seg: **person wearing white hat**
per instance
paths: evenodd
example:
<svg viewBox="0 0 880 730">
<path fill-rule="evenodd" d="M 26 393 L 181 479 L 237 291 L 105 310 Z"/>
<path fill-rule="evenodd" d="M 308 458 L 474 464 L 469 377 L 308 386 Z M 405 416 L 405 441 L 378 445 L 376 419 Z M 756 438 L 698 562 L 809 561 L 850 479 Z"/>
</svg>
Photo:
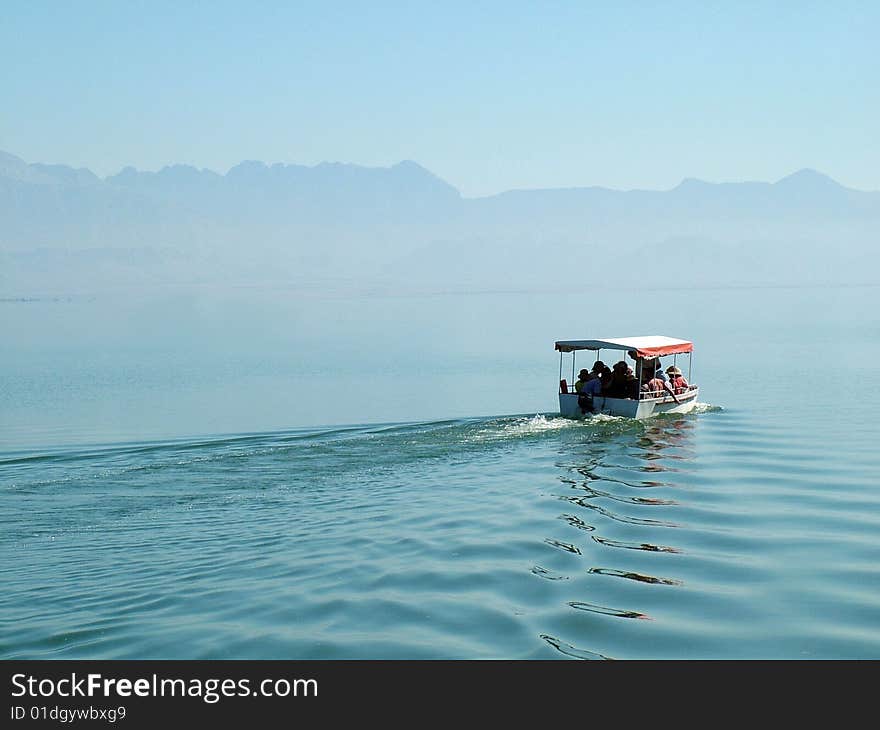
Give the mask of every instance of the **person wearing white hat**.
<svg viewBox="0 0 880 730">
<path fill-rule="evenodd" d="M 689 386 L 687 381 L 683 376 L 681 370 L 677 367 L 675 365 L 667 367 L 666 372 L 670 380 L 670 386 L 676 394 L 685 393 L 688 389 Z"/>
</svg>

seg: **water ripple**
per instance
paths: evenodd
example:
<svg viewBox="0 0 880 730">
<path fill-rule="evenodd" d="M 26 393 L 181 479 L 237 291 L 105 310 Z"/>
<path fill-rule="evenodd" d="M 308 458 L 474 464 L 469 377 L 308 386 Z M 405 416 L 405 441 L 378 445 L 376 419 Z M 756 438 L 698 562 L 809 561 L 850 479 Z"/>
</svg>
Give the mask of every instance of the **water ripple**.
<svg viewBox="0 0 880 730">
<path fill-rule="evenodd" d="M 862 432 L 850 434 L 838 421 L 773 420 L 740 409 L 634 423 L 623 420 L 576 421 L 532 415 L 303 430 L 155 443 L 81 447 L 59 452 L 3 454 L 0 523 L 6 560 L 0 615 L 0 658 L 533 658 L 548 654 L 583 659 L 646 657 L 880 656 L 876 564 L 880 564 L 877 471 L 880 461 Z M 628 622 L 587 620 L 587 614 L 653 620 Z M 843 434 L 829 451 L 828 432 Z"/>
<path fill-rule="evenodd" d="M 619 577 L 644 583 L 668 585 L 682 585 L 682 581 L 674 579 L 665 578 L 661 578 L 629 571 L 595 567 L 588 570 L 589 573 L 594 574 Z"/>
<path fill-rule="evenodd" d="M 534 566 L 531 571 L 533 574 L 548 580 L 569 580 L 570 576 L 563 575 L 539 566 Z"/>
<path fill-rule="evenodd" d="M 640 612 L 613 608 L 575 601 L 571 601 L 567 604 L 576 610 L 583 611 L 623 618 L 650 620 L 651 617 Z"/>
<path fill-rule="evenodd" d="M 598 536 L 592 536 L 592 539 L 601 544 L 610 547 L 641 550 L 652 552 L 658 552 L 677 553 L 681 552 L 679 549 L 668 546 L 655 545 L 648 543 L 641 543 L 627 542 L 619 540 L 614 540 Z"/>
<path fill-rule="evenodd" d="M 562 654 L 584 660 L 610 660 L 611 658 L 598 653 L 583 649 L 577 648 L 563 642 L 555 637 L 543 633 L 540 637 Z"/>
</svg>

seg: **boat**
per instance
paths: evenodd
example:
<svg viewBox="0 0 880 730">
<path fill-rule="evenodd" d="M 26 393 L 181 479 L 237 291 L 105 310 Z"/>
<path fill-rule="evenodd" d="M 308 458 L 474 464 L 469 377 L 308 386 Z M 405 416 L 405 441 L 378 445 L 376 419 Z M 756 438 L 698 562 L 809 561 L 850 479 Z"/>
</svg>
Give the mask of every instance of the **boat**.
<svg viewBox="0 0 880 730">
<path fill-rule="evenodd" d="M 699 392 L 698 386 L 690 384 L 692 362 L 693 342 L 662 336 L 652 336 L 580 340 L 563 340 L 555 342 L 555 350 L 560 353 L 559 387 L 559 407 L 561 416 L 580 419 L 599 414 L 604 414 L 637 419 L 643 419 L 664 413 L 686 413 L 692 411 L 696 405 Z M 574 389 L 577 353 L 584 350 L 595 352 L 596 356 L 586 365 L 589 370 L 595 361 L 601 360 L 601 350 L 623 353 L 616 361 L 631 359 L 633 364 L 633 376 L 637 378 L 629 397 L 611 397 L 601 394 L 590 396 L 578 394 Z M 646 390 L 640 386 L 648 367 L 660 362 L 660 368 L 675 368 L 682 374 L 677 362 L 678 357 L 687 355 L 687 387 L 671 388 L 667 382 L 661 390 Z M 571 355 L 571 384 L 562 376 L 565 355 Z M 670 357 L 673 361 L 664 363 L 659 359 Z"/>
</svg>

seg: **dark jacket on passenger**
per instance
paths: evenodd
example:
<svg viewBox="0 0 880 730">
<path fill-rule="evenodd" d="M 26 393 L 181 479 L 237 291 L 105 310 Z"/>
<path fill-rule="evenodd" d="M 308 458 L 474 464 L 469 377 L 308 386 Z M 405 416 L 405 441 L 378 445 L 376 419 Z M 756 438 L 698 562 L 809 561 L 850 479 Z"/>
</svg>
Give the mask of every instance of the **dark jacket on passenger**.
<svg viewBox="0 0 880 730">
<path fill-rule="evenodd" d="M 614 398 L 629 398 L 630 388 L 629 382 L 630 378 L 625 372 L 616 371 L 618 372 L 612 372 L 611 377 L 607 385 L 603 391 L 603 395 Z"/>
</svg>

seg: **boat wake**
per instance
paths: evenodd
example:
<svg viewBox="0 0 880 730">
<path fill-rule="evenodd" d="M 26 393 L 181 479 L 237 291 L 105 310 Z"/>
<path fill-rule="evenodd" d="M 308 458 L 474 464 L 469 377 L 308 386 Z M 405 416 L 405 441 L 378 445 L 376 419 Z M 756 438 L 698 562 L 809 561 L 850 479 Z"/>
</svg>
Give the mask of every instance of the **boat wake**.
<svg viewBox="0 0 880 730">
<path fill-rule="evenodd" d="M 502 430 L 509 435 L 527 435 L 562 429 L 571 427 L 574 423 L 571 419 L 567 419 L 562 417 L 548 417 L 542 414 L 537 414 L 531 417 L 519 419 L 511 423 L 504 424 Z"/>
<path fill-rule="evenodd" d="M 318 448 L 337 449 L 342 443 L 349 451 L 356 442 L 386 443 L 389 448 L 403 442 L 417 450 L 442 453 L 462 445 L 482 446 L 551 436 L 555 433 L 595 431 L 606 435 L 610 431 L 640 427 L 629 418 L 607 414 L 591 414 L 582 419 L 540 413 L 532 415 L 504 416 L 472 419 L 390 424 L 367 424 L 259 433 L 231 434 L 181 439 L 170 441 L 105 444 L 23 452 L 0 453 L 0 466 L 25 468 L 40 463 L 44 468 L 61 470 L 65 482 L 74 463 L 85 469 L 106 463 L 107 468 L 124 471 L 156 468 L 160 465 L 180 466 L 196 462 L 236 460 L 270 454 L 308 452 Z M 722 407 L 706 403 L 696 403 L 692 414 L 722 412 Z"/>
<path fill-rule="evenodd" d="M 587 417 L 584 422 L 589 423 L 614 423 L 624 421 L 630 421 L 632 420 L 623 416 L 601 413 L 592 414 Z"/>
<path fill-rule="evenodd" d="M 542 414 L 531 416 L 493 418 L 474 424 L 473 430 L 464 436 L 467 441 L 477 443 L 485 443 L 530 437 L 574 427 L 578 425 L 576 421 L 561 417 L 548 417 Z"/>
</svg>

